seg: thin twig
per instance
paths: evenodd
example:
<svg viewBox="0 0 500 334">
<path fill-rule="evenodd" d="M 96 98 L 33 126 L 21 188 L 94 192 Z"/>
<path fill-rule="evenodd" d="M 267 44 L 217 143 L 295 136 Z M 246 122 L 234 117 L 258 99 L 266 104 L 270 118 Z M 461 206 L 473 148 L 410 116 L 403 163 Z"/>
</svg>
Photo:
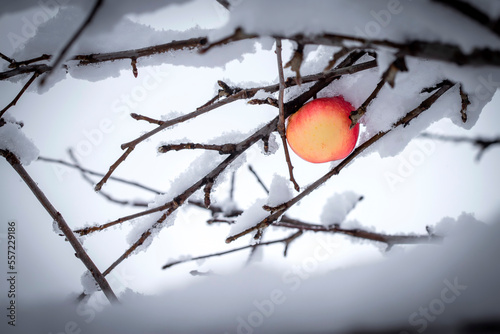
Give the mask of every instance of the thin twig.
<svg viewBox="0 0 500 334">
<path fill-rule="evenodd" d="M 293 228 L 305 231 L 332 233 L 338 233 L 361 239 L 376 241 L 385 243 L 391 246 L 397 244 L 417 244 L 434 243 L 442 241 L 443 237 L 435 235 L 423 234 L 425 235 L 389 235 L 365 230 L 360 228 L 352 229 L 346 229 L 341 227 L 337 224 L 331 226 L 327 226 L 307 223 L 284 216 L 279 222 L 275 222 L 273 225 L 278 227 Z"/>
<path fill-rule="evenodd" d="M 16 96 L 5 108 L 0 111 L 0 117 L 2 117 L 7 110 L 11 107 L 15 105 L 23 94 L 25 93 L 28 88 L 34 81 L 38 76 L 39 75 L 38 72 L 35 72 L 27 82 Z"/>
<path fill-rule="evenodd" d="M 231 174 L 231 180 L 230 184 L 229 199 L 232 201 L 234 201 L 235 183 L 236 175 L 236 171 L 233 171 Z"/>
<path fill-rule="evenodd" d="M 44 208 L 57 223 L 60 229 L 75 251 L 77 256 L 83 263 L 91 273 L 97 283 L 108 299 L 112 303 L 118 303 L 118 299 L 103 275 L 88 255 L 78 239 L 77 239 L 61 214 L 55 208 L 35 182 L 24 168 L 17 157 L 11 152 L 4 150 L 0 150 L 0 155 L 2 155 L 24 181 Z"/>
<path fill-rule="evenodd" d="M 257 181 L 262 187 L 267 194 L 269 194 L 269 190 L 258 175 L 251 165 L 248 165 L 248 168 L 250 172 L 254 175 Z"/>
<path fill-rule="evenodd" d="M 459 92 L 461 99 L 461 110 L 460 110 L 462 122 L 465 123 L 466 123 L 467 119 L 467 109 L 469 104 L 470 106 L 470 101 L 468 97 L 468 96 L 463 89 L 463 87 L 461 83 L 459 86 Z"/>
<path fill-rule="evenodd" d="M 173 51 L 200 49 L 207 41 L 207 37 L 199 37 L 185 40 L 173 41 L 166 43 L 137 49 L 133 49 L 106 53 L 101 53 L 77 55 L 67 60 L 75 61 L 79 61 L 78 65 L 81 66 L 105 62 L 110 62 L 123 59 L 141 58 Z M 28 60 L 13 63 L 14 69 L 0 73 L 0 80 L 4 80 L 15 76 L 27 73 L 38 72 L 41 74 L 50 71 L 53 67 L 46 64 L 39 64 L 27 65 L 36 61 L 51 59 L 51 55 L 45 55 Z"/>
<path fill-rule="evenodd" d="M 350 129 L 351 129 L 357 124 L 359 120 L 366 112 L 368 106 L 378 95 L 382 87 L 387 83 L 393 88 L 396 74 L 401 71 L 406 71 L 408 70 L 406 66 L 404 58 L 397 58 L 388 68 L 383 74 L 381 79 L 375 88 L 369 96 L 362 104 L 359 108 L 351 112 L 349 117 L 351 121 Z"/>
<path fill-rule="evenodd" d="M 104 177 L 104 174 L 87 169 L 79 165 L 66 162 L 62 160 L 39 156 L 37 161 L 41 161 L 60 164 L 72 168 L 77 169 L 83 173 L 84 173 L 100 177 Z M 126 180 L 115 176 L 112 176 L 108 179 L 112 180 L 133 186 L 140 188 L 144 190 L 149 191 L 155 194 L 162 194 L 160 191 L 133 181 Z"/>
<path fill-rule="evenodd" d="M 95 188 L 94 186 L 95 191 L 100 191 L 102 187 L 107 181 L 111 176 L 111 175 L 116 169 L 128 156 L 133 150 L 136 146 L 130 146 L 132 147 L 128 147 L 126 151 L 120 156 L 118 160 L 109 167 L 108 171 L 103 177 L 96 185 Z"/>
<path fill-rule="evenodd" d="M 460 143 L 463 142 L 469 143 L 479 148 L 479 152 L 476 156 L 476 161 L 479 161 L 484 153 L 485 150 L 494 145 L 500 145 L 500 137 L 491 139 L 477 138 L 473 138 L 460 136 L 442 135 L 425 132 L 420 135 L 422 137 L 444 141 Z"/>
<path fill-rule="evenodd" d="M 224 255 L 255 247 L 266 246 L 279 243 L 284 243 L 287 245 L 302 234 L 302 231 L 299 231 L 285 238 L 266 242 L 262 242 L 257 245 L 248 245 L 226 251 L 211 254 L 190 258 L 172 262 L 164 265 L 161 269 L 166 269 L 178 264 L 195 261 L 208 258 Z"/>
<path fill-rule="evenodd" d="M 9 66 L 9 68 L 17 68 L 21 66 L 29 65 L 29 64 L 45 60 L 47 60 L 51 59 L 51 55 L 46 54 L 42 54 L 41 56 L 26 60 L 18 62 L 17 61 L 13 61 Z"/>
<path fill-rule="evenodd" d="M 142 115 L 135 113 L 131 113 L 130 115 L 133 119 L 137 120 L 141 120 L 146 121 L 152 124 L 161 125 L 165 122 L 164 121 L 158 120 Z"/>
<path fill-rule="evenodd" d="M 10 63 L 10 64 L 15 63 L 15 60 L 11 58 L 0 52 L 0 58 L 1 58 Z"/>
<path fill-rule="evenodd" d="M 490 48 L 476 48 L 468 53 L 464 53 L 458 45 L 449 44 L 419 40 L 409 41 L 405 43 L 395 42 L 384 39 L 370 39 L 354 36 L 324 33 L 316 35 L 306 34 L 300 34 L 288 36 L 280 35 L 273 35 L 268 37 L 278 38 L 291 40 L 304 45 L 310 44 L 315 45 L 338 46 L 342 47 L 347 42 L 360 42 L 359 49 L 372 49 L 377 46 L 387 47 L 396 49 L 399 56 L 411 56 L 426 59 L 443 61 L 460 65 L 464 65 L 483 66 L 487 65 L 500 66 L 500 50 L 493 50 Z M 256 38 L 261 36 L 254 34 L 247 34 L 241 28 L 237 28 L 233 34 L 220 40 L 204 46 L 201 52 L 205 52 L 214 47 L 242 40 Z"/>
<path fill-rule="evenodd" d="M 303 55 L 304 45 L 298 43 L 293 55 L 291 59 L 285 64 L 285 68 L 291 67 L 289 68 L 296 73 L 296 81 L 299 86 L 300 86 L 302 82 L 301 79 L 300 69 L 303 62 Z M 281 39 L 278 38 L 277 40 L 280 40 L 280 50 L 281 48 Z M 282 66 L 280 61 L 280 66 Z"/>
<path fill-rule="evenodd" d="M 107 193 L 103 191 L 102 190 L 99 194 L 108 200 L 115 203 L 123 205 L 128 205 L 138 207 L 148 207 L 148 203 L 144 201 L 140 201 L 132 200 L 134 201 L 126 200 L 120 200 L 115 198 Z M 78 168 L 83 179 L 93 186 L 95 183 L 87 174 L 86 172 L 81 169 L 83 168 Z M 70 157 L 76 166 L 80 166 L 80 165 L 75 155 L 74 155 L 72 150 L 70 149 L 68 153 Z"/>
<path fill-rule="evenodd" d="M 81 25 L 78 30 L 74 33 L 72 37 L 65 45 L 57 57 L 52 66 L 52 69 L 41 79 L 40 84 L 42 86 L 44 85 L 47 79 L 55 69 L 57 69 L 63 60 L 69 50 L 79 37 L 92 21 L 102 4 L 104 0 L 96 0 L 94 5 L 86 19 Z"/>
<path fill-rule="evenodd" d="M 337 52 L 335 53 L 334 54 L 332 58 L 324 69 L 323 72 L 326 72 L 332 69 L 340 58 L 351 52 L 355 50 L 355 48 L 348 48 L 344 46 Z"/>
<path fill-rule="evenodd" d="M 199 116 L 221 106 L 240 99 L 248 97 L 245 91 L 241 91 L 234 95 L 217 102 L 198 109 L 192 112 L 164 122 L 156 128 L 146 133 L 132 141 L 121 145 L 121 149 L 126 149 L 126 151 L 109 169 L 101 181 L 98 182 L 95 188 L 96 191 L 99 191 L 114 171 L 127 157 L 130 153 L 134 150 L 135 146 L 154 135 L 171 126 L 181 123 Z M 257 93 L 255 91 L 252 96 Z"/>
<path fill-rule="evenodd" d="M 279 77 L 279 96 L 278 100 L 279 110 L 279 114 L 278 131 L 280 135 L 284 149 L 285 157 L 287 163 L 289 174 L 290 180 L 293 184 L 296 191 L 300 191 L 300 187 L 296 181 L 293 174 L 293 166 L 290 159 L 286 138 L 285 129 L 284 102 L 284 77 L 282 63 L 282 44 L 280 39 L 276 39 L 276 46 L 277 62 Z M 297 72 L 298 83 L 300 83 L 299 72 Z"/>
<path fill-rule="evenodd" d="M 189 143 L 182 143 L 178 144 L 170 144 L 159 146 L 157 150 L 160 153 L 165 153 L 174 150 L 176 151 L 190 149 L 198 149 L 218 151 L 221 154 L 229 154 L 233 152 L 236 148 L 236 144 L 211 144 Z"/>
</svg>

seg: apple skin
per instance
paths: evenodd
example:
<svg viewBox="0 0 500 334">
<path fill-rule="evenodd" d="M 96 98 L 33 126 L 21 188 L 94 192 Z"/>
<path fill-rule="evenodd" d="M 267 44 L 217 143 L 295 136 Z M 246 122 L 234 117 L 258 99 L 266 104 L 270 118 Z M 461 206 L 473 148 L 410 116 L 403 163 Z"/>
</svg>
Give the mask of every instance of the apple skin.
<svg viewBox="0 0 500 334">
<path fill-rule="evenodd" d="M 300 157 L 308 162 L 319 163 L 342 159 L 349 155 L 355 147 L 359 133 L 359 123 L 353 129 L 349 129 L 351 122 L 349 115 L 355 108 L 341 96 L 319 98 L 311 101 L 302 106 L 298 111 L 289 117 L 286 132 L 286 136 L 291 149 Z"/>
</svg>

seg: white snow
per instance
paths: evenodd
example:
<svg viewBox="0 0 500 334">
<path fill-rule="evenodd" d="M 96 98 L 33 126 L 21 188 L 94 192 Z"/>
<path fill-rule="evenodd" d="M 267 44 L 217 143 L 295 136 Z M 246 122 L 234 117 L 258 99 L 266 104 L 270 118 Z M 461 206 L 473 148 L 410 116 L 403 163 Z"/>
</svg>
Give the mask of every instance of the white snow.
<svg viewBox="0 0 500 334">
<path fill-rule="evenodd" d="M 87 270 L 82 274 L 81 278 L 81 282 L 85 293 L 87 294 L 91 294 L 95 292 L 100 290 L 100 288 L 89 270 Z"/>
<path fill-rule="evenodd" d="M 325 33 L 353 35 L 365 38 L 386 39 L 404 43 L 410 39 L 445 42 L 458 45 L 463 51 L 468 52 L 477 47 L 487 47 L 498 48 L 500 44 L 500 39 L 491 32 L 486 30 L 474 21 L 464 21 L 461 13 L 454 13 L 450 16 L 450 9 L 442 6 L 437 6 L 430 1 L 412 1 L 408 0 L 394 1 L 377 0 L 367 1 L 340 0 L 334 2 L 326 0 L 319 0 L 306 5 L 300 0 L 283 0 L 269 2 L 265 0 L 243 1 L 233 8 L 228 23 L 222 28 L 210 35 L 211 40 L 217 40 L 232 34 L 238 26 L 248 33 L 253 33 L 264 35 L 292 36 L 297 34 L 314 35 Z M 481 39 L 476 38 L 481 35 Z M 415 17 L 419 18 L 418 22 Z"/>
<path fill-rule="evenodd" d="M 478 322 L 498 318 L 500 290 L 496 288 L 500 279 L 500 269 L 493 264 L 500 250 L 500 225 L 484 225 L 467 214 L 450 223 L 447 237 L 441 245 L 419 245 L 405 252 L 396 252 L 378 262 L 333 271 L 317 275 L 314 263 L 319 264 L 333 249 L 333 245 L 320 243 L 313 245 L 318 258 L 311 255 L 293 269 L 265 269 L 255 264 L 233 274 L 208 276 L 185 288 L 167 291 L 158 295 L 144 296 L 129 290 L 119 296 L 121 306 L 100 308 L 88 322 L 88 309 L 79 307 L 68 301 L 50 301 L 40 305 L 24 304 L 23 316 L 31 320 L 19 322 L 19 329 L 25 332 L 50 332 L 72 320 L 83 332 L 109 333 L 110 329 L 122 333 L 152 332 L 175 333 L 230 333 L 337 332 L 344 333 L 369 329 L 383 332 L 422 331 L 443 332 L 443 326 L 452 326 L 444 332 L 457 332 L 464 323 Z M 432 317 L 432 321 L 426 320 L 421 310 L 425 308 Z M 191 315 L 191 321 L 184 321 L 186 313 Z"/>
<path fill-rule="evenodd" d="M 0 127 L 0 149 L 10 151 L 18 157 L 20 161 L 23 165 L 29 165 L 33 161 L 37 159 L 39 155 L 39 150 L 35 145 L 32 140 L 27 137 L 22 130 L 21 126 L 19 124 L 11 122 L 14 119 L 10 118 L 10 120 Z"/>
<path fill-rule="evenodd" d="M 250 228 L 256 225 L 267 216 L 269 215 L 269 212 L 263 209 L 263 207 L 266 203 L 266 199 L 258 199 L 239 216 L 237 218 L 234 224 L 232 224 L 229 232 L 228 237 L 233 236 Z"/>
<path fill-rule="evenodd" d="M 276 174 L 273 177 L 269 191 L 269 197 L 268 195 L 267 205 L 273 207 L 277 206 L 293 198 L 293 194 L 290 185 L 291 184 L 290 180 L 280 175 Z"/>
<path fill-rule="evenodd" d="M 330 226 L 334 224 L 341 224 L 345 220 L 347 215 L 354 207 L 358 202 L 360 197 L 361 196 L 351 191 L 347 191 L 342 193 L 336 193 L 329 198 L 327 200 L 323 208 L 320 218 L 321 223 L 326 226 Z M 342 227 L 348 228 L 343 223 Z"/>
</svg>

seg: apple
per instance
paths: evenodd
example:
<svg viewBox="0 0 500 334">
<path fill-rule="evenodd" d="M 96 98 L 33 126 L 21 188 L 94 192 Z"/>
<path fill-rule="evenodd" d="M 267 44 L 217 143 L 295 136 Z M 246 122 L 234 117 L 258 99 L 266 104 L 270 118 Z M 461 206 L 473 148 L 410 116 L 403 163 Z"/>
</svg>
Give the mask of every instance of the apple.
<svg viewBox="0 0 500 334">
<path fill-rule="evenodd" d="M 311 101 L 302 106 L 299 110 L 289 117 L 286 132 L 286 138 L 292 150 L 300 157 L 308 162 L 319 163 L 342 159 L 349 155 L 355 147 L 359 133 L 359 123 L 350 129 L 351 121 L 349 117 L 351 111 L 356 109 L 340 95 L 335 97 L 319 98 Z"/>
</svg>

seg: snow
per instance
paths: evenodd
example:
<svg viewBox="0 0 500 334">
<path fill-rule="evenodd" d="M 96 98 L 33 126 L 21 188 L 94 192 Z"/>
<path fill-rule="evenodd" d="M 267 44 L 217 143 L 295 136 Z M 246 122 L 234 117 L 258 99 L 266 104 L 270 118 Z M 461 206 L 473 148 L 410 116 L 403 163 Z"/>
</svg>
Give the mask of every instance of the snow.
<svg viewBox="0 0 500 334">
<path fill-rule="evenodd" d="M 400 248 L 378 262 L 331 270 L 338 260 L 332 245 L 315 242 L 296 250 L 305 257 L 298 265 L 284 258 L 284 267 L 252 263 L 244 269 L 227 275 L 216 274 L 200 279 L 187 287 L 144 296 L 130 290 L 119 295 L 122 306 L 101 308 L 87 319 L 89 303 L 76 306 L 57 296 L 40 304 L 25 302 L 19 327 L 21 332 L 78 332 L 63 327 L 73 320 L 83 332 L 100 333 L 172 332 L 176 333 L 215 332 L 342 332 L 359 329 L 398 326 L 418 331 L 419 308 L 442 303 L 447 309 L 426 325 L 438 326 L 498 317 L 500 270 L 494 264 L 499 252 L 500 225 L 487 225 L 479 222 L 469 213 L 456 218 L 443 218 L 433 228 L 434 234 L 446 236 L 442 244 Z M 231 1 L 233 9 L 223 19 L 228 22 L 212 29 L 195 27 L 181 31 L 155 28 L 139 22 L 135 14 L 157 12 L 181 1 L 127 1 L 109 0 L 67 55 L 98 53 L 136 48 L 207 35 L 211 43 L 232 34 L 237 26 L 249 33 L 286 36 L 302 33 L 309 35 L 328 33 L 404 42 L 416 39 L 457 44 L 465 53 L 483 47 L 500 50 L 499 37 L 450 9 L 431 1 L 388 0 L 362 1 L 333 1 L 263 0 Z M 465 129 L 473 129 L 482 110 L 500 86 L 500 71 L 493 67 L 460 66 L 443 62 L 405 57 L 409 72 L 397 73 L 394 89 L 386 84 L 368 107 L 366 115 L 360 121 L 363 129 L 358 145 L 381 131 L 392 131 L 363 153 L 361 161 L 373 153 L 385 158 L 397 155 L 420 133 L 444 118 Z M 214 48 L 202 56 L 192 49 L 138 59 L 139 78 L 157 64 L 224 69 L 245 60 L 248 55 L 274 49 L 272 36 L 257 40 L 245 40 Z M 37 26 L 36 34 L 23 47 L 8 55 L 20 60 L 38 56 L 42 53 L 57 54 L 89 11 L 92 2 L 72 0 L 55 12 L 49 21 Z M 294 196 L 282 156 L 266 156 L 261 161 L 279 160 L 280 165 L 269 164 L 268 176 L 274 173 L 267 198 L 255 199 L 254 188 L 241 196 L 252 202 L 228 229 L 230 237 L 254 226 L 270 214 L 261 207 L 279 205 Z M 368 220 L 349 213 L 360 197 L 342 182 L 339 192 L 310 200 L 317 209 L 312 213 L 303 201 L 292 214 L 319 216 L 319 221 L 326 226 L 338 223 L 343 229 L 358 228 L 374 231 Z M 319 93 L 317 97 L 343 95 L 356 109 L 367 99 L 396 55 L 391 48 L 376 48 L 378 67 L 341 78 Z M 161 187 L 167 192 L 154 198 L 147 208 L 162 206 L 183 192 L 228 157 L 219 153 L 195 151 L 196 159 L 174 179 L 161 179 Z M 70 77 L 93 82 L 132 74 L 129 59 L 80 67 L 76 61 L 66 61 L 69 67 L 55 72 L 45 87 L 34 85 L 27 91 L 48 92 L 58 82 Z M 462 122 L 460 112 L 461 102 L 458 86 L 453 87 L 430 108 L 405 127 L 391 128 L 394 123 L 433 93 L 421 93 L 422 88 L 433 86 L 445 79 L 460 83 L 470 99 L 467 124 Z M 37 159 L 39 151 L 8 112 L 3 118 L 8 122 L 0 128 L 0 149 L 12 150 L 25 166 Z M 301 75 L 320 73 L 340 46 L 306 45 Z M 214 183 L 212 200 L 226 212 L 240 207 L 238 202 L 227 199 L 227 177 L 247 161 L 243 154 Z M 127 222 L 125 247 L 135 243 L 164 213 L 160 212 Z M 35 12 L 42 2 L 11 1 L 3 6 L 0 18 L 32 8 Z M 274 71 L 267 81 L 231 80 L 232 75 L 220 70 L 220 78 L 232 86 L 253 87 L 278 82 Z M 221 132 L 202 142 L 220 144 L 239 142 L 251 133 Z M 180 220 L 174 211 L 135 252 L 146 251 L 162 229 Z M 452 304 L 442 300 L 442 292 L 451 285 L 465 286 Z M 80 277 L 84 290 L 102 296 L 88 270 Z M 473 3 L 493 17 L 500 16 L 499 1 Z M 309 88 L 311 83 L 286 89 L 284 101 L 289 101 Z M 155 266 L 169 256 L 177 259 L 175 245 L 169 245 L 169 254 L 151 252 Z M 269 139 L 269 155 L 275 153 L 281 145 L 274 132 Z M 98 248 L 89 247 L 90 255 L 100 265 L 106 261 Z M 295 44 L 284 40 L 284 63 L 289 60 Z M 162 164 L 177 158 L 171 152 L 155 158 Z M 191 133 L 185 132 L 176 141 L 169 139 L 166 143 L 190 142 Z M 160 118 L 166 120 L 182 115 L 185 111 L 174 111 Z M 169 287 L 174 279 L 166 271 L 162 287 Z M 63 207 L 68 199 L 55 196 L 54 206 Z M 484 172 L 483 184 L 495 177 L 494 171 Z M 311 178 L 317 178 L 310 169 L 301 172 L 296 165 L 296 171 Z M 268 260 L 267 248 L 261 248 L 256 255 Z M 260 90 L 254 98 L 277 97 Z M 358 171 L 347 181 L 363 179 L 364 175 Z M 410 177 L 405 191 L 415 196 Z M 202 92 L 185 90 L 180 99 Z M 203 198 L 203 191 L 197 191 L 192 198 Z M 367 54 L 358 63 L 373 60 Z M 372 219 L 379 229 L 380 220 L 376 216 Z M 347 41 L 343 46 L 352 46 L 360 43 Z M 353 172 L 351 164 L 341 174 Z M 284 232 L 276 227 L 265 232 Z M 473 192 L 471 202 L 480 202 Z M 444 202 L 454 202 L 454 197 L 444 198 Z M 285 76 L 295 75 L 287 67 Z M 181 85 L 193 77 L 176 81 Z M 365 242 L 364 246 L 373 247 L 374 242 Z M 11 80 L 27 80 L 26 75 Z M 323 194 L 331 189 L 323 185 Z M 60 233 L 58 227 L 53 224 L 54 232 Z M 191 321 L 182 320 L 188 313 Z M 263 150 L 261 139 L 257 144 Z M 436 206 L 445 206 L 438 200 Z"/>
<path fill-rule="evenodd" d="M 39 151 L 31 139 L 28 138 L 21 129 L 20 125 L 16 123 L 12 117 L 7 117 L 7 122 L 2 126 L 0 126 L 0 149 L 9 151 L 16 155 L 23 165 L 28 165 L 39 157 Z"/>
<path fill-rule="evenodd" d="M 393 51 L 389 49 L 383 48 L 379 49 L 381 50 L 377 50 L 377 57 L 378 73 L 380 77 L 383 73 L 388 69 L 391 64 L 396 58 Z"/>
<path fill-rule="evenodd" d="M 113 7 L 114 1 L 106 2 L 92 23 L 71 49 L 70 55 L 109 52 L 136 48 L 207 35 L 214 42 L 231 34 L 239 26 L 246 32 L 267 36 L 273 35 L 290 36 L 297 34 L 314 35 L 325 33 L 350 35 L 401 42 L 411 40 L 439 41 L 458 45 L 465 53 L 481 47 L 500 48 L 500 38 L 471 20 L 463 20 L 463 16 L 446 7 L 430 1 L 340 1 L 334 2 L 322 0 L 304 6 L 302 1 L 257 1 L 239 1 L 234 4 L 227 23 L 220 28 L 206 29 L 195 27 L 182 31 L 160 30 L 132 20 L 126 14 L 151 12 L 177 2 L 173 1 L 160 4 L 150 1 L 138 5 L 131 1 L 119 5 L 119 11 Z M 422 101 L 424 94 L 419 94 L 422 88 L 431 86 L 445 79 L 461 83 L 471 102 L 466 125 L 461 122 L 457 92 L 448 95 L 440 111 L 435 105 L 409 127 L 404 129 L 404 136 L 397 133 L 403 130 L 397 129 L 366 153 L 377 151 L 382 157 L 393 156 L 401 152 L 413 137 L 433 123 L 444 117 L 449 118 L 457 125 L 469 129 L 474 125 L 484 105 L 491 100 L 495 90 L 500 86 L 500 73 L 499 69 L 462 67 L 455 65 L 406 57 L 409 72 L 397 74 L 395 88 L 384 86 L 378 97 L 369 106 L 367 114 L 360 121 L 367 127 L 360 142 L 364 141 L 376 133 L 390 129 L 393 123 Z M 89 9 L 89 4 L 77 0 L 61 7 L 55 16 L 38 26 L 36 35 L 12 55 L 16 59 L 25 59 L 35 57 L 42 53 L 52 54 L 64 45 Z M 148 66 L 166 63 L 191 66 L 224 67 L 228 62 L 243 59 L 246 53 L 253 53 L 271 47 L 272 38 L 263 38 L 257 43 L 248 39 L 213 48 L 203 56 L 192 50 L 168 52 L 164 55 L 138 59 L 138 66 Z M 359 107 L 369 95 L 394 57 L 394 51 L 388 48 L 381 48 L 377 50 L 379 68 L 343 77 L 321 92 L 319 96 L 343 95 L 354 107 Z M 69 62 L 68 72 L 72 77 L 94 81 L 119 76 L 121 70 L 131 70 L 129 59 L 79 67 L 76 62 Z M 321 46 L 306 46 L 304 57 L 307 61 L 302 66 L 303 75 L 321 71 L 337 48 Z M 48 85 L 36 88 L 39 93 L 46 92 L 52 85 L 66 77 L 66 72 L 61 70 L 52 76 Z M 307 89 L 309 85 L 287 89 L 285 101 L 290 100 Z M 252 82 L 232 82 L 228 78 L 227 83 L 241 87 L 254 87 L 260 83 Z M 7 12 L 20 10 L 31 6 L 27 1 L 22 4 L 5 8 Z M 497 12 L 492 2 L 488 2 L 489 12 Z M 292 75 L 291 69 L 286 69 L 287 75 Z M 115 38 L 120 34 L 128 38 Z M 266 97 L 260 91 L 257 96 Z M 312 17 L 312 21 L 301 18 Z M 414 17 L 422 18 L 417 22 Z"/>
<path fill-rule="evenodd" d="M 273 133 L 271 133 L 267 144 L 267 152 L 263 140 L 260 140 L 257 144 L 260 149 L 260 152 L 264 155 L 271 155 L 275 154 L 278 150 L 280 146 L 277 141 L 276 135 Z"/>
<path fill-rule="evenodd" d="M 169 189 L 167 193 L 155 196 L 155 200 L 148 204 L 148 209 L 155 208 L 172 201 L 174 197 L 182 193 L 208 173 L 226 157 L 216 152 L 206 151 L 182 173 L 170 184 Z M 137 241 L 141 235 L 153 226 L 164 212 L 157 212 L 153 214 L 133 220 L 133 227 L 126 239 L 130 245 Z M 163 223 L 158 225 L 146 242 L 137 249 L 137 251 L 143 251 L 147 249 L 156 235 L 164 227 L 172 226 L 175 220 L 175 212 L 168 216 Z"/>
<path fill-rule="evenodd" d="M 457 44 L 463 51 L 468 52 L 477 47 L 487 47 L 498 48 L 500 44 L 499 38 L 473 21 L 464 21 L 460 14 L 450 15 L 450 9 L 436 5 L 430 1 L 413 1 L 408 0 L 396 1 L 375 0 L 369 1 L 359 1 L 345 0 L 332 2 L 327 0 L 315 1 L 313 5 L 304 6 L 304 2 L 299 0 L 284 0 L 269 2 L 265 0 L 243 1 L 233 8 L 228 23 L 222 28 L 210 34 L 210 40 L 217 40 L 232 34 L 238 26 L 248 33 L 255 33 L 260 35 L 291 36 L 298 34 L 311 35 L 326 33 L 349 35 L 367 38 L 386 39 L 404 43 L 409 39 L 414 39 L 443 42 Z M 399 29 L 389 29 L 396 26 Z M 418 22 L 413 18 L 419 17 Z M 475 37 L 482 36 L 481 40 Z"/>
<path fill-rule="evenodd" d="M 444 332 L 458 332 L 458 328 L 464 324 L 498 318 L 500 290 L 495 288 L 500 278 L 500 270 L 494 264 L 499 251 L 500 225 L 487 225 L 480 223 L 469 215 L 463 215 L 450 224 L 447 237 L 442 244 L 417 246 L 405 252 L 396 252 L 377 262 L 329 272 L 318 275 L 314 265 L 324 261 L 333 250 L 330 244 L 314 244 L 316 257 L 310 256 L 294 269 L 264 269 L 257 263 L 233 274 L 208 276 L 187 287 L 147 296 L 127 290 L 119 296 L 122 304 L 114 307 L 102 306 L 94 311 L 90 322 L 88 312 L 91 305 L 75 305 L 68 301 L 53 300 L 40 305 L 24 304 L 23 315 L 31 321 L 19 322 L 20 330 L 26 332 L 51 332 L 67 323 L 70 318 L 83 332 L 106 333 L 113 331 L 123 333 L 218 333 L 347 332 L 366 329 L 388 332 L 436 330 L 443 331 L 443 326 L 452 326 Z M 432 321 L 426 321 L 421 309 L 427 310 L 432 317 Z M 188 313 L 192 321 L 183 321 Z"/>
<path fill-rule="evenodd" d="M 100 289 L 94 278 L 89 270 L 87 270 L 82 274 L 81 278 L 81 282 L 83 287 L 84 292 L 87 294 L 91 294 L 96 292 L 100 290 Z"/>
<path fill-rule="evenodd" d="M 293 198 L 293 194 L 290 185 L 290 180 L 280 175 L 275 174 L 272 180 L 269 192 L 269 196 L 267 201 L 267 205 L 273 207 L 277 206 Z"/>
<path fill-rule="evenodd" d="M 255 226 L 262 220 L 269 215 L 269 212 L 263 209 L 263 207 L 266 203 L 266 199 L 258 199 L 239 216 L 237 218 L 234 224 L 232 224 L 229 232 L 228 237 L 233 236 Z"/>
<path fill-rule="evenodd" d="M 341 224 L 345 220 L 347 215 L 354 207 L 358 202 L 360 197 L 361 196 L 351 191 L 347 191 L 342 193 L 337 193 L 328 198 L 325 204 L 322 212 L 320 218 L 321 223 L 325 226 L 330 226 L 334 224 Z M 342 227 L 348 228 L 343 223 Z"/>
</svg>

